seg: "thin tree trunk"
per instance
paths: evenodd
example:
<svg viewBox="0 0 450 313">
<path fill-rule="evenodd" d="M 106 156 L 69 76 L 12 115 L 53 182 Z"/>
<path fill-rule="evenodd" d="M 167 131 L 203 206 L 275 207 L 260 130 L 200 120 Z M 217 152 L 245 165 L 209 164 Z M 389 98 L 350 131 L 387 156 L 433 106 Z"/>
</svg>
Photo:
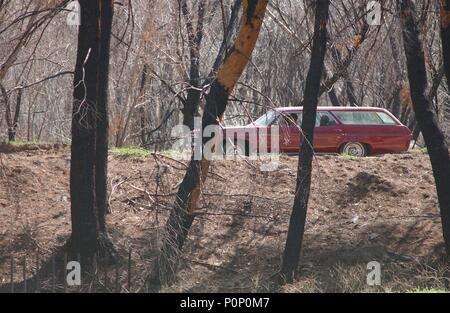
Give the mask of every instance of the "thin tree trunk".
<svg viewBox="0 0 450 313">
<path fill-rule="evenodd" d="M 9 141 L 15 141 L 16 139 L 16 135 L 19 123 L 20 112 L 21 108 L 22 96 L 23 89 L 19 89 L 17 94 L 15 110 L 14 116 L 12 119 L 12 123 L 9 128 L 8 133 Z"/>
<path fill-rule="evenodd" d="M 392 103 L 390 110 L 392 114 L 394 114 L 399 119 L 401 112 L 400 104 L 401 105 L 400 93 L 402 88 L 402 73 L 399 49 L 394 36 L 390 33 L 389 38 L 394 66 L 395 83 L 394 84 L 394 91 Z"/>
<path fill-rule="evenodd" d="M 441 34 L 443 49 L 443 57 L 444 61 L 445 73 L 447 80 L 448 87 L 450 88 L 450 0 L 440 0 L 441 6 L 441 13 L 440 17 L 441 25 Z"/>
<path fill-rule="evenodd" d="M 299 158 L 297 174 L 297 183 L 295 196 L 283 258 L 281 272 L 287 282 L 292 282 L 298 265 L 305 226 L 310 190 L 313 153 L 312 145 L 314 140 L 314 132 L 318 100 L 320 90 L 321 74 L 323 71 L 326 48 L 327 27 L 329 12 L 329 0 L 317 0 L 316 4 L 315 23 L 313 45 L 311 56 L 311 61 L 306 82 L 304 101 L 302 129 L 304 135 L 299 154 Z"/>
<path fill-rule="evenodd" d="M 5 105 L 5 117 L 8 136 L 9 138 L 10 128 L 12 123 L 11 118 L 11 109 L 9 101 L 9 97 L 7 92 L 0 80 L 0 92 L 2 96 L 4 107 Z"/>
<path fill-rule="evenodd" d="M 102 236 L 101 249 L 102 252 L 108 251 L 112 252 L 112 244 L 107 233 L 106 224 L 106 214 L 108 209 L 107 194 L 108 151 L 109 142 L 108 137 L 109 132 L 108 103 L 109 71 L 111 34 L 113 14 L 113 0 L 100 0 L 100 40 L 99 44 L 98 81 L 97 97 L 96 132 L 95 177 L 96 203 L 98 211 L 98 218 L 100 231 Z"/>
<path fill-rule="evenodd" d="M 146 146 L 146 124 L 145 110 L 144 106 L 139 107 L 140 123 L 140 134 L 141 146 L 144 147 Z M 139 94 L 142 95 L 144 94 L 144 90 L 146 83 L 148 75 L 148 65 L 144 64 L 142 72 L 140 87 Z"/>
<path fill-rule="evenodd" d="M 223 40 L 220 48 L 213 65 L 211 70 L 206 80 L 203 82 L 203 88 L 212 83 L 216 76 L 217 72 L 225 57 L 228 52 L 232 46 L 232 39 L 239 25 L 239 11 L 242 5 L 242 0 L 235 0 L 235 1 L 231 10 L 231 14 L 225 31 Z"/>
<path fill-rule="evenodd" d="M 182 111 L 183 115 L 183 124 L 187 126 L 192 130 L 194 129 L 194 119 L 198 111 L 198 107 L 200 102 L 201 94 L 200 69 L 200 48 L 203 37 L 203 22 L 204 18 L 206 1 L 204 0 L 199 1 L 198 5 L 197 26 L 195 31 L 192 22 L 192 17 L 189 11 L 186 0 L 181 0 L 181 10 L 186 20 L 186 26 L 188 33 L 188 43 L 190 51 L 190 76 L 189 81 L 190 87 L 187 92 L 187 98 Z"/>
<path fill-rule="evenodd" d="M 336 94 L 335 88 L 333 86 L 330 91 L 329 90 L 328 95 L 332 104 L 332 106 L 337 106 L 337 107 L 341 106 L 341 105 L 338 98 Z"/>
<path fill-rule="evenodd" d="M 4 87 L 0 82 L 0 92 L 3 99 L 3 103 L 5 107 L 5 117 L 7 128 L 8 137 L 8 141 L 12 142 L 16 140 L 16 135 L 20 114 L 22 94 L 22 89 L 19 89 L 17 95 L 14 116 L 12 116 L 12 112 L 11 105 L 8 94 Z"/>
<path fill-rule="evenodd" d="M 405 53 L 407 58 L 408 76 L 410 84 L 412 102 L 418 124 L 422 132 L 429 153 L 435 179 L 441 215 L 443 231 L 443 235 L 447 252 L 450 253 L 450 160 L 448 148 L 445 142 L 445 138 L 438 124 L 436 114 L 429 97 L 426 92 L 427 86 L 427 77 L 424 52 L 420 35 L 416 20 L 416 15 L 414 3 L 410 0 L 398 0 L 400 4 L 402 27 L 403 25 L 403 36 Z"/>
<path fill-rule="evenodd" d="M 241 26 L 233 47 L 218 70 L 217 78 L 213 83 L 206 99 L 206 104 L 202 121 L 202 130 L 211 125 L 219 125 L 225 111 L 229 97 L 246 66 L 255 46 L 262 24 L 268 1 L 264 0 L 243 0 L 243 13 L 241 21 Z M 179 260 L 179 256 L 193 221 L 201 186 L 206 179 L 210 163 L 203 156 L 202 160 L 196 160 L 194 154 L 187 171 L 177 193 L 176 200 L 166 225 L 166 235 L 156 267 L 148 278 L 149 282 L 155 286 L 172 283 L 175 278 Z M 203 146 L 210 138 L 202 138 Z"/>
<path fill-rule="evenodd" d="M 349 76 L 348 73 L 346 73 L 344 74 L 345 82 L 345 88 L 348 100 L 350 105 L 354 107 L 358 107 L 358 101 L 355 96 L 355 90 L 352 81 L 351 81 Z"/>
<path fill-rule="evenodd" d="M 281 271 L 287 282 L 292 282 L 299 262 L 301 248 L 305 227 L 311 183 L 311 176 L 313 153 L 312 144 L 314 141 L 314 131 L 320 87 L 321 74 L 323 70 L 326 49 L 327 27 L 330 1 L 326 0 L 317 0 L 316 7 L 313 46 L 311 53 L 311 61 L 306 82 L 304 101 L 302 129 L 304 135 L 300 149 L 297 173 L 297 183 L 293 208 L 289 226 L 288 234 L 284 251 Z"/>
</svg>

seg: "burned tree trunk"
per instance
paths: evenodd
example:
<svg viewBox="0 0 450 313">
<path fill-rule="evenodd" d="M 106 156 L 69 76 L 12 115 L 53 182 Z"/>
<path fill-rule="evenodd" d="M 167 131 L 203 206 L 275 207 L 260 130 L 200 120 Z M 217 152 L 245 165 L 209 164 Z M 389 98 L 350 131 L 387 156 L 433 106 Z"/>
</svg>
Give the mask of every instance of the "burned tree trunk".
<svg viewBox="0 0 450 313">
<path fill-rule="evenodd" d="M 447 78 L 447 83 L 450 89 L 450 0 L 440 0 L 441 4 L 441 12 L 440 16 L 441 24 L 441 34 L 443 50 L 443 56 L 444 62 L 445 74 Z"/>
<path fill-rule="evenodd" d="M 110 252 L 111 245 L 106 232 L 105 216 L 106 208 L 106 186 L 108 142 L 107 93 L 108 84 L 109 48 L 112 14 L 112 0 L 80 1 L 81 9 L 81 24 L 79 28 L 77 57 L 74 80 L 74 97 L 72 121 L 72 137 L 70 182 L 72 233 L 69 245 L 71 252 L 81 255 L 82 262 L 90 262 L 97 252 Z"/>
<path fill-rule="evenodd" d="M 100 10 L 98 1 L 85 0 L 80 2 L 81 8 L 81 24 L 79 28 L 77 57 L 74 80 L 74 99 L 72 121 L 72 134 L 70 184 L 72 231 L 70 247 L 74 253 L 80 253 L 83 259 L 91 258 L 97 251 L 99 244 L 100 230 L 99 232 L 98 213 L 96 204 L 95 171 L 96 129 L 97 83 L 99 54 L 98 41 L 100 33 L 98 19 Z"/>
<path fill-rule="evenodd" d="M 166 236 L 154 272 L 150 274 L 149 281 L 152 285 L 170 284 L 174 281 L 178 265 L 179 255 L 193 221 L 196 208 L 202 185 L 206 179 L 210 163 L 204 156 L 199 160 L 194 151 L 190 164 L 177 193 L 176 200 L 166 225 Z M 219 125 L 227 105 L 228 98 L 245 68 L 256 44 L 268 2 L 267 0 L 243 0 L 243 12 L 240 29 L 233 47 L 226 56 L 218 71 L 217 78 L 213 83 L 210 91 L 206 98 L 206 104 L 202 120 L 202 130 L 211 125 Z M 202 137 L 202 146 L 211 138 Z"/>
<path fill-rule="evenodd" d="M 404 48 L 407 60 L 408 75 L 410 86 L 414 112 L 419 126 L 422 132 L 429 153 L 435 179 L 440 208 L 442 222 L 443 232 L 447 253 L 450 253 L 450 160 L 448 148 L 445 142 L 445 138 L 438 124 L 436 114 L 429 97 L 426 92 L 427 88 L 427 77 L 424 52 L 420 35 L 416 20 L 416 15 L 414 3 L 410 0 L 399 0 L 403 33 Z"/>
<path fill-rule="evenodd" d="M 98 66 L 98 84 L 97 95 L 96 134 L 95 175 L 96 197 L 96 203 L 98 211 L 98 216 L 99 226 L 102 237 L 102 251 L 107 251 L 111 252 L 111 243 L 107 233 L 105 217 L 107 210 L 107 185 L 108 153 L 108 132 L 109 128 L 108 109 L 108 90 L 111 34 L 113 15 L 113 0 L 100 0 L 100 34 Z"/>
<path fill-rule="evenodd" d="M 283 258 L 282 264 L 281 273 L 288 282 L 292 282 L 298 265 L 305 226 L 310 191 L 313 153 L 314 132 L 319 94 L 320 90 L 321 75 L 323 71 L 326 48 L 327 29 L 327 25 L 329 13 L 329 0 L 318 0 L 316 3 L 315 23 L 313 45 L 311 53 L 311 61 L 306 83 L 304 101 L 302 129 L 304 135 L 299 154 L 296 191 Z"/>
</svg>

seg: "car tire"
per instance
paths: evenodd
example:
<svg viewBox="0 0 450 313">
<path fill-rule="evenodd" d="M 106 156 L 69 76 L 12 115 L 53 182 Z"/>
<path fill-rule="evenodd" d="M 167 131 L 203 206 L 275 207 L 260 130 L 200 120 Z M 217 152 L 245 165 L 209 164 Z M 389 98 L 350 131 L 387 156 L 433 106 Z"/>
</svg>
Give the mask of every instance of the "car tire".
<svg viewBox="0 0 450 313">
<path fill-rule="evenodd" d="M 369 151 L 367 145 L 357 142 L 351 142 L 344 144 L 341 148 L 341 154 L 345 154 L 354 157 L 365 157 L 369 155 Z"/>
</svg>

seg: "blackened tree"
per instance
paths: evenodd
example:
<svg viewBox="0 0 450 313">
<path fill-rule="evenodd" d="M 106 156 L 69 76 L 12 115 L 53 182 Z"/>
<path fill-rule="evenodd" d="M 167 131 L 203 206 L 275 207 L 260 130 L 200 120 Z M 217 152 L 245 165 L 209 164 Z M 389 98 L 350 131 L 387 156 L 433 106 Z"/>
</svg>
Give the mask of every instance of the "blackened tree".
<svg viewBox="0 0 450 313">
<path fill-rule="evenodd" d="M 321 79 L 324 67 L 324 59 L 326 51 L 327 35 L 327 26 L 329 14 L 329 0 L 318 0 L 315 4 L 315 22 L 313 43 L 313 47 L 311 53 L 311 60 L 307 78 L 305 90 L 302 127 L 303 135 L 299 156 L 295 197 L 289 225 L 288 235 L 283 256 L 281 273 L 288 282 L 292 282 L 299 261 L 306 220 L 307 211 L 310 192 L 313 153 L 314 132 Z"/>
<path fill-rule="evenodd" d="M 437 191 L 440 208 L 444 239 L 447 253 L 450 253 L 450 160 L 448 147 L 445 141 L 445 137 L 438 124 L 436 113 L 427 92 L 427 76 L 423 46 L 419 29 L 417 23 L 416 12 L 414 3 L 410 0 L 398 0 L 399 10 L 400 8 L 403 33 L 404 48 L 407 61 L 408 77 L 409 81 L 414 112 L 419 126 L 422 132 L 429 154 L 433 170 Z"/>
<path fill-rule="evenodd" d="M 95 1 L 85 0 L 80 2 L 81 8 L 81 24 L 79 28 L 77 58 L 74 77 L 74 82 L 72 126 L 71 164 L 70 181 L 72 232 L 69 247 L 72 253 L 80 254 L 83 262 L 89 262 L 97 252 L 110 253 L 113 249 L 107 233 L 105 220 L 106 202 L 107 149 L 108 145 L 107 134 L 108 126 L 107 111 L 107 99 L 109 56 L 109 49 L 113 11 L 113 0 L 101 0 Z"/>
</svg>

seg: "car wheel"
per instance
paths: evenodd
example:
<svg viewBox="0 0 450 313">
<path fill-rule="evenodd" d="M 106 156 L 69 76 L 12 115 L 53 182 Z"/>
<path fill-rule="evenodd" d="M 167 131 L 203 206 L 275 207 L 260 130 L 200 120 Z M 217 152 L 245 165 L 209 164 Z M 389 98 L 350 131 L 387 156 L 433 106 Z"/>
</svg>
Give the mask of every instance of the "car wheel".
<svg viewBox="0 0 450 313">
<path fill-rule="evenodd" d="M 225 144 L 224 152 L 225 152 L 226 159 L 232 159 L 237 158 L 235 159 L 241 158 L 246 156 L 246 147 L 245 143 L 241 142 L 234 142 L 234 143 L 227 141 Z"/>
<path fill-rule="evenodd" d="M 368 154 L 368 150 L 367 146 L 361 143 L 355 142 L 349 142 L 351 143 L 347 143 L 341 148 L 341 153 L 346 154 L 353 157 L 366 157 Z"/>
</svg>

